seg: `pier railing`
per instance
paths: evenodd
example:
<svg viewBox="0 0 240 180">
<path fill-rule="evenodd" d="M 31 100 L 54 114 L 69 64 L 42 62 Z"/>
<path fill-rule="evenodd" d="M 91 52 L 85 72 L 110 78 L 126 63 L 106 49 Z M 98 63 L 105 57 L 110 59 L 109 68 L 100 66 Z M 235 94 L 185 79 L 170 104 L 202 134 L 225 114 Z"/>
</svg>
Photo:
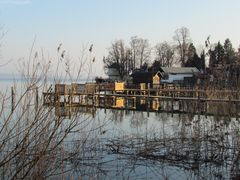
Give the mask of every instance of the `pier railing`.
<svg viewBox="0 0 240 180">
<path fill-rule="evenodd" d="M 188 111 L 199 113 L 203 112 L 208 113 L 213 111 L 218 113 L 233 114 L 237 116 L 239 115 L 240 103 L 240 91 L 236 89 L 232 90 L 228 89 L 213 89 L 207 88 L 203 89 L 199 88 L 185 88 L 175 87 L 171 88 L 127 89 L 115 90 L 112 85 L 97 85 L 92 83 L 92 84 L 79 85 L 75 84 L 71 85 L 55 85 L 55 92 L 44 92 L 43 95 L 44 104 L 53 106 L 78 107 L 112 108 L 116 108 L 133 110 L 144 109 L 147 111 L 154 111 L 169 110 L 173 112 L 178 109 L 179 112 Z"/>
</svg>

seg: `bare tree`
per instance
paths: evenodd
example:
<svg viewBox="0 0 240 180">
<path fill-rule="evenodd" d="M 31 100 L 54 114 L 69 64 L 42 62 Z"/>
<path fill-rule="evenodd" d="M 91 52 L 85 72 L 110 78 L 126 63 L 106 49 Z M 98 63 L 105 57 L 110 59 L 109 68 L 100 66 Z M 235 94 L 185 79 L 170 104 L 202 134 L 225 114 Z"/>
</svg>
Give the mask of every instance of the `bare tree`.
<svg viewBox="0 0 240 180">
<path fill-rule="evenodd" d="M 167 42 L 166 41 L 161 43 L 160 43 L 155 46 L 156 57 L 155 58 L 156 61 L 159 61 L 160 65 L 160 66 L 167 67 L 171 67 L 174 63 L 174 50 L 173 46 L 172 46 Z"/>
<path fill-rule="evenodd" d="M 143 65 L 148 63 L 150 59 L 151 49 L 147 39 L 137 38 L 139 37 L 135 36 L 131 38 L 130 44 L 130 48 L 126 46 L 125 45 L 123 41 L 124 40 L 118 40 L 112 43 L 112 44 L 109 50 L 107 57 L 103 59 L 105 69 L 113 68 L 116 69 L 121 79 L 123 79 L 125 75 L 128 75 L 130 71 L 131 71 L 137 68 L 141 68 Z"/>
<path fill-rule="evenodd" d="M 147 39 L 139 38 L 137 36 L 133 36 L 131 39 L 130 43 L 131 51 L 131 56 L 133 64 L 133 69 L 143 67 L 141 66 L 145 63 L 148 63 L 150 59 L 151 50 L 150 45 Z"/>
<path fill-rule="evenodd" d="M 117 70 L 122 80 L 124 76 L 124 75 L 128 74 L 128 73 L 130 70 L 129 65 L 130 67 L 130 52 L 129 48 L 125 46 L 123 40 L 118 40 L 114 42 L 110 48 L 108 54 L 108 56 L 103 60 L 104 62 L 105 69 L 112 68 L 118 69 Z"/>
<path fill-rule="evenodd" d="M 176 49 L 178 50 L 179 56 L 180 56 L 179 61 L 181 64 L 181 66 L 185 66 L 184 65 L 187 59 L 187 50 L 190 43 L 191 42 L 189 29 L 185 27 L 182 27 L 180 28 L 175 31 L 175 35 L 173 37 L 174 41 L 178 42 L 177 43 Z"/>
</svg>

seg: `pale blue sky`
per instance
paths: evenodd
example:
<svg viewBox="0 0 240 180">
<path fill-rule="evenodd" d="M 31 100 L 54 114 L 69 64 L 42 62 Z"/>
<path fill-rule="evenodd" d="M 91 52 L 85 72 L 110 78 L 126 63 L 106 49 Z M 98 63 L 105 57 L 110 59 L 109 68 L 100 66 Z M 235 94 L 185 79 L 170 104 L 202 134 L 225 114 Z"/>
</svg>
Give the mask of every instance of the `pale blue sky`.
<svg viewBox="0 0 240 180">
<path fill-rule="evenodd" d="M 137 35 L 137 36 L 149 39 L 150 44 L 154 45 L 165 40 L 172 41 L 172 37 L 176 29 L 182 26 L 187 26 L 190 30 L 190 35 L 196 47 L 203 44 L 207 36 L 211 34 L 211 39 L 214 43 L 219 40 L 223 42 L 228 36 L 236 49 L 240 43 L 240 12 L 240 0 L 153 0 L 0 0 L 0 24 L 4 29 L 8 31 L 2 43 L 1 51 L 1 58 L 3 63 L 9 59 L 13 59 L 10 64 L 0 69 L 0 73 L 14 71 L 18 58 L 27 56 L 30 48 L 35 36 L 36 36 L 36 48 L 43 48 L 49 57 L 55 57 L 58 44 L 63 42 L 63 46 L 75 61 L 81 55 L 80 51 L 83 44 L 94 43 L 94 56 L 96 56 L 96 60 L 94 73 L 98 75 L 103 74 L 102 67 L 102 57 L 107 54 L 107 49 L 113 40 L 122 39 L 128 42 L 131 36 Z"/>
</svg>

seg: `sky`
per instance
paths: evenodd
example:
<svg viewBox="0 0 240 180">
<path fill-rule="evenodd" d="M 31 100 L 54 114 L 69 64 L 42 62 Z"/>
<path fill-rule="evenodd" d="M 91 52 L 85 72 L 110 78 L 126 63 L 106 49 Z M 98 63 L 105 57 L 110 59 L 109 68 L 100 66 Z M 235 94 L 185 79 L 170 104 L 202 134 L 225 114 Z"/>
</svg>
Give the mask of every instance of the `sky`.
<svg viewBox="0 0 240 180">
<path fill-rule="evenodd" d="M 90 58 L 95 57 L 92 74 L 94 76 L 104 76 L 102 58 L 107 55 L 108 49 L 114 40 L 122 39 L 127 44 L 132 36 L 136 36 L 148 39 L 151 45 L 153 46 L 160 42 L 166 41 L 173 42 L 174 31 L 183 26 L 187 27 L 190 31 L 190 36 L 194 44 L 197 48 L 203 46 L 207 36 L 211 35 L 211 42 L 215 42 L 219 41 L 223 43 L 226 38 L 230 38 L 236 50 L 240 44 L 240 15 L 239 11 L 240 7 L 240 0 L 147 0 L 0 0 L 0 32 L 6 32 L 2 40 L 1 38 L 0 57 L 0 73 L 15 73 L 19 65 L 19 61 L 28 58 L 32 46 L 34 43 L 34 50 L 40 51 L 55 64 L 58 59 L 57 48 L 61 42 L 64 49 L 74 65 L 78 64 L 79 60 L 82 56 L 82 48 L 93 44 L 93 51 Z"/>
</svg>

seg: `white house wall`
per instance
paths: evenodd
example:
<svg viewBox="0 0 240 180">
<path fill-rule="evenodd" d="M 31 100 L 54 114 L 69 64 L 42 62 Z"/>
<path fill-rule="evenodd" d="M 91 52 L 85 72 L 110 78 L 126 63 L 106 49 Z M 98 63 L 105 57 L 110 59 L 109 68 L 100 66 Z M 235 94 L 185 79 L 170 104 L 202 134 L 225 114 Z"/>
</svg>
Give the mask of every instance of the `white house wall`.
<svg viewBox="0 0 240 180">
<path fill-rule="evenodd" d="M 175 81 L 183 81 L 185 77 L 193 77 L 193 74 L 169 74 L 168 77 L 168 79 L 164 80 L 162 80 L 162 82 L 166 82 L 171 83 Z"/>
</svg>

